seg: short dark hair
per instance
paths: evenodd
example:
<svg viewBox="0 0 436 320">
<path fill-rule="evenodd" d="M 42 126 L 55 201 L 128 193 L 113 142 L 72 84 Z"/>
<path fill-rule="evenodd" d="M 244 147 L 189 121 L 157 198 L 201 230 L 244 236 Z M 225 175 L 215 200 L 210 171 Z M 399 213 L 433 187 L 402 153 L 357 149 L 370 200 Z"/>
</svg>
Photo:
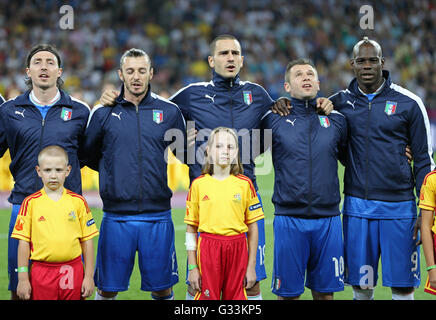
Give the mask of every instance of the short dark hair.
<svg viewBox="0 0 436 320">
<path fill-rule="evenodd" d="M 359 52 L 360 46 L 365 45 L 372 45 L 376 50 L 379 56 L 382 57 L 382 49 L 379 43 L 374 40 L 369 39 L 367 36 L 364 36 L 363 39 L 356 43 L 354 47 L 353 48 L 353 58 L 355 58 Z"/>
<path fill-rule="evenodd" d="M 57 49 L 54 45 L 48 44 L 39 44 L 32 47 L 32 48 L 28 54 L 26 60 L 26 67 L 29 68 L 30 66 L 30 62 L 33 56 L 37 53 L 43 51 L 47 51 L 53 54 L 56 58 L 58 63 L 58 67 L 61 68 L 61 60 L 60 55 Z M 29 77 L 26 76 L 25 80 L 25 84 L 30 88 L 28 89 L 32 89 L 33 86 L 32 81 Z M 57 80 L 57 86 L 58 88 L 62 88 L 64 83 L 60 76 Z"/>
<path fill-rule="evenodd" d="M 309 65 L 313 67 L 316 71 L 316 68 L 314 64 L 310 59 L 306 58 L 299 58 L 289 62 L 286 67 L 285 78 L 285 82 L 289 82 L 290 81 L 289 72 L 292 67 L 296 65 Z"/>
<path fill-rule="evenodd" d="M 235 40 L 239 43 L 238 39 L 234 36 L 229 34 L 221 34 L 223 35 L 219 35 L 211 42 L 210 47 L 210 55 L 213 56 L 215 52 L 216 46 L 217 41 L 222 40 Z"/>
<path fill-rule="evenodd" d="M 126 58 L 129 57 L 140 57 L 145 56 L 148 61 L 151 69 L 151 63 L 152 65 L 151 59 L 147 53 L 143 50 L 135 48 L 132 48 L 124 52 L 120 59 L 120 70 L 121 70 Z"/>
</svg>

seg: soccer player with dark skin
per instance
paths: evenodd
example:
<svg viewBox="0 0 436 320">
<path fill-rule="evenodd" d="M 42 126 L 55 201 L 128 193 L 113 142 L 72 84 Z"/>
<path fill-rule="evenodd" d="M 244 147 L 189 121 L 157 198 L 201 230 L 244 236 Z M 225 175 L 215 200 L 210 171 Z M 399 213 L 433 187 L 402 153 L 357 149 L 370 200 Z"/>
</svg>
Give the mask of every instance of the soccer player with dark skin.
<svg viewBox="0 0 436 320">
<path fill-rule="evenodd" d="M 366 95 L 377 91 L 378 88 L 383 84 L 384 80 L 382 71 L 384 66 L 385 60 L 382 55 L 382 50 L 380 45 L 376 41 L 370 40 L 364 41 L 359 45 L 356 45 L 353 50 L 353 59 L 350 60 L 350 64 L 357 80 L 359 87 Z M 401 295 L 405 295 L 413 293 L 414 289 L 413 287 L 392 287 L 392 292 L 396 291 Z M 421 217 L 418 217 L 415 224 L 413 238 L 415 240 L 417 239 L 417 235 L 421 222 Z M 406 154 L 410 161 L 412 156 L 409 145 L 406 148 Z M 354 291 L 355 290 L 361 289 L 360 286 L 353 286 Z M 421 243 L 418 239 L 417 244 Z"/>
</svg>

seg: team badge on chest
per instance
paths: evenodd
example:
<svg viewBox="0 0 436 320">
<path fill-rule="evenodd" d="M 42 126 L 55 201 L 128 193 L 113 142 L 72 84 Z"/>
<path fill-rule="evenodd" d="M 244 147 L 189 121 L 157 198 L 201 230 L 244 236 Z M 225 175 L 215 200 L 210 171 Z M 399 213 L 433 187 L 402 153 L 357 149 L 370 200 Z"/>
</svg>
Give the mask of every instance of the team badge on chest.
<svg viewBox="0 0 436 320">
<path fill-rule="evenodd" d="M 328 128 L 330 126 L 330 122 L 327 116 L 317 116 L 319 117 L 320 125 L 325 128 Z"/>
<path fill-rule="evenodd" d="M 387 101 L 386 103 L 384 112 L 388 115 L 392 115 L 395 114 L 397 107 L 397 102 L 395 102 Z"/>
<path fill-rule="evenodd" d="M 253 99 L 251 91 L 243 91 L 243 96 L 245 104 L 250 105 L 253 101 Z"/>
<path fill-rule="evenodd" d="M 63 121 L 67 121 L 71 120 L 72 114 L 72 110 L 71 108 L 63 107 L 61 111 L 61 118 Z"/>
<path fill-rule="evenodd" d="M 161 110 L 153 110 L 153 121 L 158 124 L 162 123 L 163 121 L 163 111 Z"/>
</svg>

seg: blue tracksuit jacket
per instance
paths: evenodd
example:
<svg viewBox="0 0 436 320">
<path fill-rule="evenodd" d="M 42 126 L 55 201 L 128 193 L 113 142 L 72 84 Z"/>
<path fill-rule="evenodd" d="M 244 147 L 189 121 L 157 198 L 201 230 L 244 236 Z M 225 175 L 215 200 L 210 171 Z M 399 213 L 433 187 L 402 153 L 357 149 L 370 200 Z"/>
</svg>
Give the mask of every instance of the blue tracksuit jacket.
<svg viewBox="0 0 436 320">
<path fill-rule="evenodd" d="M 244 174 L 250 178 L 257 190 L 256 178 L 254 172 L 254 160 L 260 151 L 260 130 L 254 131 L 260 129 L 261 119 L 274 102 L 264 88 L 257 84 L 247 81 L 241 81 L 238 76 L 233 79 L 225 79 L 213 71 L 213 81 L 194 83 L 182 88 L 169 99 L 180 107 L 189 127 L 189 121 L 195 121 L 195 127 L 198 131 L 194 159 L 188 154 L 187 161 L 190 168 L 189 172 L 191 182 L 200 175 L 203 162 L 204 152 L 210 132 L 216 127 L 223 126 L 235 129 L 239 137 L 239 149 L 244 169 Z"/>
<path fill-rule="evenodd" d="M 328 116 L 318 115 L 316 111 L 316 99 L 308 100 L 302 100 L 291 98 L 292 109 L 290 114 L 283 117 L 270 111 L 265 115 L 262 121 L 262 129 L 270 129 L 272 134 L 272 142 L 271 151 L 275 174 L 274 193 L 272 199 L 276 215 L 289 215 L 307 218 L 313 218 L 340 215 L 339 204 L 341 199 L 340 194 L 338 174 L 338 159 L 343 161 L 347 139 L 347 124 L 344 116 L 338 112 L 334 111 Z"/>
<path fill-rule="evenodd" d="M 411 92 L 392 82 L 388 71 L 383 70 L 385 81 L 383 88 L 371 101 L 359 90 L 356 78 L 352 81 L 348 88 L 337 93 L 329 98 L 337 110 L 346 116 L 349 129 L 349 141 L 344 180 L 344 194 L 364 199 L 394 202 L 415 199 L 414 187 L 418 196 L 425 175 L 434 168 L 429 121 L 424 104 L 420 98 Z M 413 155 L 413 169 L 408 163 L 405 153 L 405 148 L 408 143 L 411 147 Z"/>
<path fill-rule="evenodd" d="M 41 189 L 43 185 L 35 170 L 38 153 L 45 147 L 49 145 L 59 145 L 67 151 L 72 170 L 65 182 L 65 187 L 74 192 L 81 194 L 81 177 L 78 153 L 82 142 L 90 110 L 88 105 L 70 96 L 60 89 L 61 99 L 49 109 L 44 120 L 39 110 L 29 100 L 29 91 L 13 99 L 7 101 L 0 106 L 0 158 L 9 147 L 11 158 L 10 170 L 15 182 L 14 187 L 8 200 L 13 204 L 21 204 L 25 197 Z"/>
<path fill-rule="evenodd" d="M 117 99 L 115 107 L 96 106 L 92 111 L 87 128 L 83 151 L 83 157 L 84 163 L 93 169 L 99 171 L 99 183 L 100 193 L 103 203 L 103 210 L 123 214 L 132 214 L 167 211 L 171 208 L 170 201 L 172 196 L 172 192 L 167 183 L 167 163 L 165 153 L 166 149 L 174 142 L 178 134 L 183 147 L 183 143 L 186 138 L 185 131 L 185 123 L 180 109 L 173 103 L 151 92 L 149 85 L 147 94 L 137 107 L 132 103 L 123 99 L 124 93 L 123 88 Z"/>
</svg>

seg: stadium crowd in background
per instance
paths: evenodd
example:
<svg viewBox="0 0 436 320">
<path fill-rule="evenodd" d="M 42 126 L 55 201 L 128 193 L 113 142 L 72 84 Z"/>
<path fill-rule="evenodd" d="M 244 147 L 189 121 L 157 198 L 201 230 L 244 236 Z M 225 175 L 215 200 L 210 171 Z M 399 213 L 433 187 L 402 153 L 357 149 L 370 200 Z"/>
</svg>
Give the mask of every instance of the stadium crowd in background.
<svg viewBox="0 0 436 320">
<path fill-rule="evenodd" d="M 53 43 L 61 50 L 65 63 L 64 82 L 71 94 L 78 92 L 89 105 L 95 104 L 104 83 L 120 85 L 115 70 L 121 54 L 129 48 L 136 47 L 144 49 L 152 57 L 155 70 L 154 86 L 157 93 L 165 96 L 192 82 L 203 81 L 211 76 L 207 61 L 210 41 L 218 34 L 228 33 L 236 36 L 244 48 L 247 65 L 241 72 L 241 78 L 261 84 L 275 99 L 285 94 L 283 87 L 283 75 L 288 61 L 300 57 L 311 57 L 318 69 L 323 86 L 321 96 L 327 96 L 347 86 L 353 77 L 348 62 L 352 46 L 364 35 L 383 43 L 384 55 L 390 58 L 385 68 L 398 71 L 393 76 L 394 82 L 407 88 L 421 97 L 429 110 L 430 119 L 436 115 L 436 93 L 433 89 L 436 85 L 436 44 L 433 40 L 435 35 L 436 7 L 433 1 L 378 1 L 372 4 L 375 16 L 373 30 L 359 29 L 360 9 L 361 3 L 342 0 L 287 1 L 283 0 L 202 1 L 196 0 L 156 1 L 133 1 L 99 0 L 69 1 L 74 10 L 74 30 L 60 30 L 59 23 L 60 15 L 58 1 L 40 1 L 20 0 L 12 2 L 0 2 L 0 10 L 3 14 L 0 20 L 0 69 L 2 76 L 0 91 L 5 97 L 10 97 L 9 92 L 24 91 L 22 63 L 29 48 L 37 43 Z"/>
</svg>

